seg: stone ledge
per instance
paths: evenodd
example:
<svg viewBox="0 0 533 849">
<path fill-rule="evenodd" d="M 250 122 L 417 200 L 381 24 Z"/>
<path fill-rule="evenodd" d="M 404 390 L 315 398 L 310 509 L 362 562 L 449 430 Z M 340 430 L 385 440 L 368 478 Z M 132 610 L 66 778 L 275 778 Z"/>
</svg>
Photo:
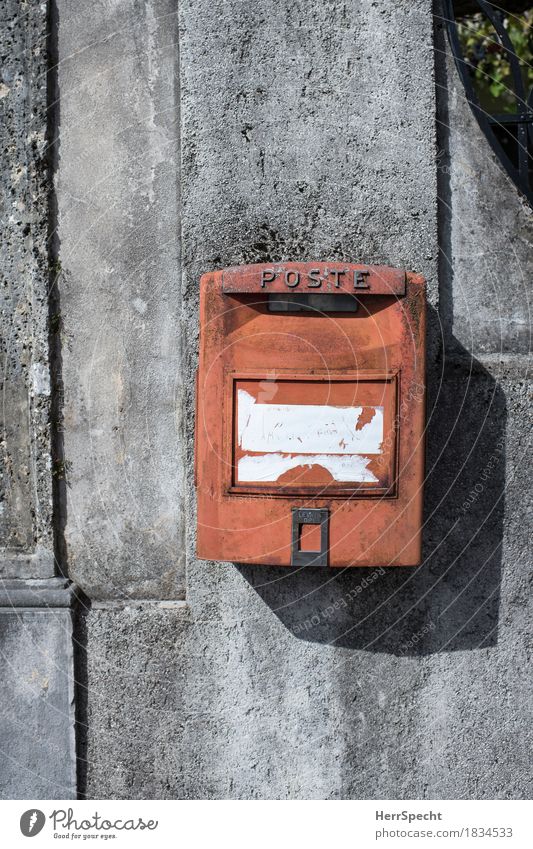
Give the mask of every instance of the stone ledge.
<svg viewBox="0 0 533 849">
<path fill-rule="evenodd" d="M 7 550 L 0 550 L 0 578 L 11 579 L 52 579 L 56 573 L 54 552 L 39 545 L 34 552 L 18 552 Z"/>
<path fill-rule="evenodd" d="M 122 600 L 109 600 L 105 601 L 101 600 L 91 602 L 91 609 L 98 610 L 127 610 L 128 608 L 137 609 L 149 608 L 181 610 L 185 612 L 189 610 L 189 604 L 184 600 L 168 600 L 140 599 L 126 599 Z"/>
<path fill-rule="evenodd" d="M 500 353 L 487 354 L 483 353 L 473 354 L 463 354 L 452 351 L 444 353 L 444 367 L 456 369 L 465 372 L 479 373 L 486 371 L 495 377 L 503 376 L 527 378 L 531 371 L 531 358 L 529 354 Z"/>
<path fill-rule="evenodd" d="M 0 580 L 0 611 L 5 612 L 12 608 L 70 608 L 76 599 L 77 589 L 67 578 L 57 577 L 46 580 L 32 579 L 27 580 L 21 579 L 8 579 Z"/>
</svg>

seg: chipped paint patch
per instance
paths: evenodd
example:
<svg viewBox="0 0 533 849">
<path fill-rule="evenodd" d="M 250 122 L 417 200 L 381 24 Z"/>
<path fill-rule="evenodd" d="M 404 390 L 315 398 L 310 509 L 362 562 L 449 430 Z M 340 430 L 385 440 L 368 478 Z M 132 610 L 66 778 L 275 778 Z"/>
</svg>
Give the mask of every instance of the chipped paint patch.
<svg viewBox="0 0 533 849">
<path fill-rule="evenodd" d="M 317 465 L 327 470 L 335 480 L 340 482 L 377 483 L 378 479 L 369 468 L 372 458 L 368 456 L 382 453 L 384 412 L 383 406 L 359 406 L 349 407 L 309 404 L 276 404 L 260 403 L 246 390 L 239 389 L 237 399 L 238 445 L 243 452 L 254 452 L 238 459 L 238 478 L 240 482 L 273 482 L 292 469 Z"/>
<path fill-rule="evenodd" d="M 310 467 L 314 465 L 319 465 L 328 471 L 337 482 L 349 482 L 375 483 L 379 480 L 368 468 L 369 459 L 359 455 L 290 455 L 277 453 L 252 456 L 248 455 L 241 458 L 238 462 L 238 477 L 240 482 L 270 482 L 277 481 L 282 475 L 291 470 L 300 467 Z"/>
<path fill-rule="evenodd" d="M 383 440 L 383 407 L 339 407 L 323 405 L 260 404 L 247 391 L 240 389 L 238 393 L 238 433 L 239 445 L 243 451 L 266 452 L 348 454 L 380 454 Z M 362 416 L 367 422 L 357 428 Z"/>
</svg>

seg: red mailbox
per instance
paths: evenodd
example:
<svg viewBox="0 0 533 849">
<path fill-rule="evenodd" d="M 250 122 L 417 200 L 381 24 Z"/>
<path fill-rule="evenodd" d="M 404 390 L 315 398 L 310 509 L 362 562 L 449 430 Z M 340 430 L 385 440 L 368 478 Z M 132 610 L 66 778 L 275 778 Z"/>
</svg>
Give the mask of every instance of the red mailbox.
<svg viewBox="0 0 533 849">
<path fill-rule="evenodd" d="M 197 390 L 196 447 L 196 475 L 198 518 L 198 554 L 199 558 L 285 566 L 411 566 L 420 563 L 424 464 L 425 294 L 423 277 L 388 267 L 316 262 L 241 266 L 204 275 L 200 282 L 200 353 Z"/>
</svg>

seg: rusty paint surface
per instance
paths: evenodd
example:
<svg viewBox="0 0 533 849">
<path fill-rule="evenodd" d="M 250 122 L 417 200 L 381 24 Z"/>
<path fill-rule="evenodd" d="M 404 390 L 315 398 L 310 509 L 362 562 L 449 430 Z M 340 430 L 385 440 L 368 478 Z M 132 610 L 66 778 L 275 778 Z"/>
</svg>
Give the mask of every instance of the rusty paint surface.
<svg viewBox="0 0 533 849">
<path fill-rule="evenodd" d="M 329 566 L 414 565 L 420 561 L 424 439 L 425 280 L 397 269 L 379 269 L 380 288 L 389 280 L 386 294 L 372 286 L 376 267 L 335 263 L 290 263 L 272 266 L 245 266 L 205 275 L 201 280 L 201 332 L 196 425 L 196 472 L 198 507 L 198 554 L 201 558 L 289 566 L 291 561 L 291 508 L 328 508 L 330 541 Z M 334 266 L 346 269 L 345 279 L 367 286 L 358 313 L 274 313 L 268 311 L 268 287 L 273 268 L 299 272 L 299 281 L 326 279 Z M 395 295 L 389 293 L 393 284 L 401 294 Z"/>
</svg>

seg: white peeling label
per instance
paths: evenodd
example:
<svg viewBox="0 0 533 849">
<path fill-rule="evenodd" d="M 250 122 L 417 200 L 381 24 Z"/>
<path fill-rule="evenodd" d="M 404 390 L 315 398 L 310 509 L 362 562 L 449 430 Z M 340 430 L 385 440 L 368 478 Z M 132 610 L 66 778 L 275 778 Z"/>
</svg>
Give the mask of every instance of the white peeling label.
<svg viewBox="0 0 533 849">
<path fill-rule="evenodd" d="M 349 407 L 308 404 L 261 404 L 247 391 L 240 389 L 237 396 L 238 436 L 239 446 L 243 452 L 254 452 L 254 456 L 242 456 L 238 462 L 238 477 L 241 482 L 264 481 L 275 481 L 284 473 L 294 468 L 318 465 L 327 470 L 336 481 L 371 483 L 377 482 L 377 477 L 367 468 L 372 459 L 365 455 L 376 455 L 382 453 L 384 412 L 383 406 Z M 358 424 L 363 415 L 364 423 Z"/>
<path fill-rule="evenodd" d="M 284 455 L 275 453 L 269 454 L 243 457 L 239 460 L 238 467 L 239 480 L 243 482 L 265 482 L 278 480 L 281 475 L 294 468 L 319 465 L 328 471 L 334 479 L 340 482 L 347 482 L 351 481 L 373 483 L 378 480 L 372 472 L 367 468 L 368 458 L 356 455 L 346 456 L 322 455 Z"/>
</svg>

